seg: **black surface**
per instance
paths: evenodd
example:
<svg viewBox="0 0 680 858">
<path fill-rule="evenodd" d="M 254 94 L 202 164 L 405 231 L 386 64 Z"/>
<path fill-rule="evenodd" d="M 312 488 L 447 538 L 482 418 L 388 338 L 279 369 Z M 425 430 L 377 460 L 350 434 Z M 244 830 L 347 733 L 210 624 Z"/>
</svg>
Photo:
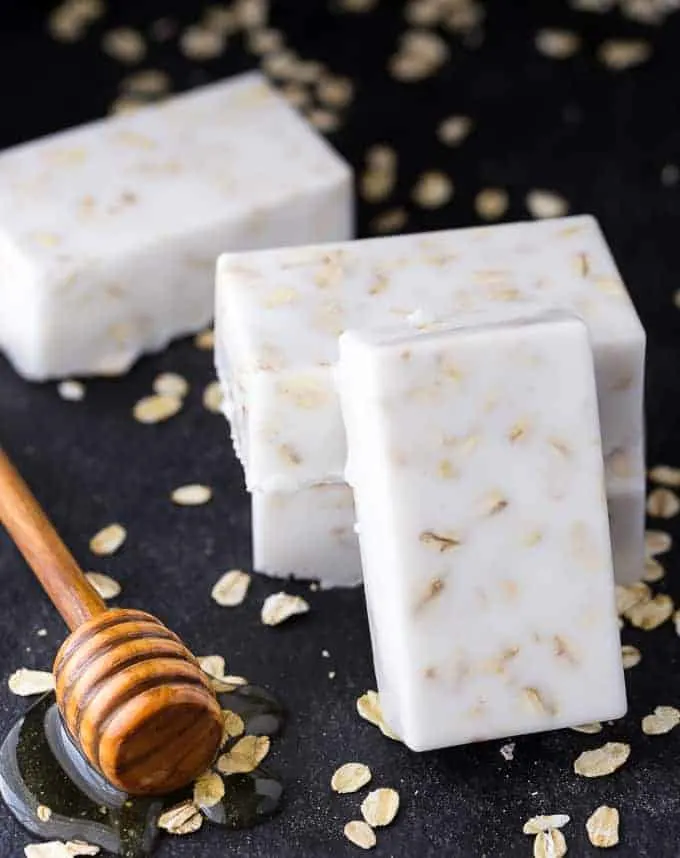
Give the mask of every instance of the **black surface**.
<svg viewBox="0 0 680 858">
<path fill-rule="evenodd" d="M 680 642 L 670 623 L 652 634 L 625 630 L 624 641 L 641 646 L 643 662 L 627 674 L 631 714 L 596 737 L 570 732 L 518 739 L 514 761 L 505 762 L 498 751 L 502 742 L 419 756 L 388 740 L 354 714 L 356 696 L 374 684 L 361 592 L 310 593 L 306 584 L 289 587 L 310 599 L 312 614 L 277 630 L 264 629 L 258 620 L 261 600 L 281 584 L 257 576 L 245 605 L 234 611 L 219 608 L 208 597 L 213 583 L 224 569 L 249 564 L 248 506 L 222 419 L 201 409 L 200 390 L 212 378 L 211 357 L 183 341 L 155 358 L 143 360 L 125 380 L 91 382 L 83 403 L 62 402 L 53 385 L 31 386 L 18 379 L 0 358 L 0 435 L 82 564 L 112 573 L 124 586 L 123 604 L 156 612 L 199 653 L 223 652 L 230 670 L 269 686 L 285 699 L 293 715 L 284 737 L 276 741 L 268 764 L 283 773 L 287 787 L 286 809 L 275 821 L 250 832 L 203 831 L 199 836 L 164 840 L 158 858 L 348 856 L 358 852 L 342 838 L 343 823 L 358 816 L 358 796 L 332 796 L 327 782 L 336 766 L 352 758 L 371 765 L 375 785 L 392 785 L 401 793 L 402 808 L 395 826 L 380 832 L 376 855 L 467 858 L 531 855 L 531 840 L 520 833 L 523 820 L 538 812 L 571 814 L 566 833 L 572 856 L 596 854 L 585 837 L 585 818 L 603 801 L 620 808 L 622 845 L 610 854 L 667 858 L 680 854 L 680 730 L 660 738 L 643 737 L 638 723 L 656 704 L 680 704 Z M 333 15 L 322 0 L 278 0 L 273 17 L 303 57 L 323 59 L 333 70 L 356 78 L 358 97 L 334 143 L 358 167 L 369 143 L 390 141 L 401 153 L 400 185 L 388 205 L 405 205 L 410 210 L 409 231 L 474 223 L 473 194 L 490 183 L 508 188 L 512 200 L 507 220 L 525 217 L 524 194 L 533 187 L 553 188 L 569 199 L 573 212 L 594 212 L 601 220 L 650 335 L 648 401 L 650 462 L 678 463 L 680 313 L 672 303 L 680 260 L 680 187 L 663 187 L 659 177 L 664 164 L 680 161 L 679 86 L 680 14 L 660 28 L 637 26 L 615 12 L 604 16 L 571 12 L 563 2 L 489 2 L 485 44 L 473 51 L 451 37 L 452 58 L 437 78 L 413 85 L 397 84 L 386 75 L 386 61 L 404 27 L 401 2 L 382 0 L 372 15 Z M 115 22 L 142 26 L 165 14 L 189 24 L 201 4 L 175 0 L 112 2 L 106 19 L 75 45 L 56 44 L 44 34 L 45 3 L 4 0 L 0 14 L 0 145 L 5 146 L 104 114 L 125 71 L 99 51 L 100 33 Z M 48 668 L 65 629 L 4 534 L 0 534 L 0 727 L 4 732 L 26 704 L 8 693 L 3 679 L 19 666 Z M 166 425 L 146 427 L 134 423 L 129 412 L 159 370 L 181 371 L 193 385 L 186 410 Z M 155 48 L 146 65 L 170 70 L 177 91 L 251 66 L 254 62 L 235 41 L 223 58 L 199 66 L 183 58 L 172 44 Z M 653 41 L 654 57 L 645 66 L 615 75 L 597 63 L 593 51 L 605 36 L 641 35 Z M 633 744 L 630 762 L 614 776 L 589 782 L 570 773 L 573 760 L 583 749 L 620 738 Z M 420 170 L 439 167 L 450 171 L 457 188 L 452 204 L 435 212 L 418 212 L 409 203 L 409 190 Z M 532 46 L 535 29 L 550 25 L 575 27 L 586 43 L 576 58 L 562 62 L 542 58 Z M 118 556 L 100 563 L 86 545 L 94 531 L 115 519 L 128 526 L 129 540 Z M 460 111 L 476 118 L 477 130 L 458 151 L 438 144 L 434 129 L 439 119 Z M 203 509 L 178 509 L 167 500 L 171 488 L 194 480 L 215 487 L 215 501 Z M 28 838 L 0 808 L 0 856 L 19 856 Z M 668 557 L 668 578 L 656 588 L 680 598 L 675 555 Z M 364 235 L 370 217 L 384 208 L 363 205 L 358 220 Z M 680 537 L 676 521 L 666 528 Z"/>
</svg>

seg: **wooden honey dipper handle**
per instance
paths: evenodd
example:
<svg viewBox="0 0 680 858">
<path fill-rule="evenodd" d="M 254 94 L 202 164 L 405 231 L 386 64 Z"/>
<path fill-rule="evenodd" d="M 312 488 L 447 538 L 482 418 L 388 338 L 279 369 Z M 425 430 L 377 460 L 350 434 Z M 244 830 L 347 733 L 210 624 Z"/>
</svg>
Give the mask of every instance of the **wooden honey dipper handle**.
<svg viewBox="0 0 680 858">
<path fill-rule="evenodd" d="M 222 712 L 209 679 L 185 645 L 155 617 L 137 610 L 108 609 L 86 578 L 5 453 L 0 448 L 0 521 L 4 524 L 72 632 L 58 652 L 54 666 L 57 705 L 68 730 L 87 758 L 113 785 L 130 794 L 167 794 L 185 785 L 207 770 L 221 744 Z"/>
<path fill-rule="evenodd" d="M 88 581 L 26 484 L 2 449 L 0 449 L 0 519 L 71 631 L 90 619 L 106 610 L 105 603 Z"/>
</svg>

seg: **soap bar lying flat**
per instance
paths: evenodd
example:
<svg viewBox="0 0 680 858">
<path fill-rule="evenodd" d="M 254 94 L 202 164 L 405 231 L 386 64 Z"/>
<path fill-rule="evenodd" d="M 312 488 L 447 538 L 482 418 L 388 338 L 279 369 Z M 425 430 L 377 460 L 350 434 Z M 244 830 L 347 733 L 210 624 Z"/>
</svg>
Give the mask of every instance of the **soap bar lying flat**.
<svg viewBox="0 0 680 858">
<path fill-rule="evenodd" d="M 217 269 L 216 358 L 237 452 L 243 462 L 249 489 L 278 490 L 341 480 L 346 456 L 345 438 L 331 368 L 337 359 L 337 339 L 342 330 L 400 323 L 413 314 L 420 318 L 454 318 L 460 313 L 493 306 L 513 310 L 527 302 L 574 311 L 585 319 L 593 346 L 605 456 L 639 446 L 643 435 L 642 405 L 645 334 L 596 221 L 588 216 L 387 238 L 322 246 L 222 256 Z"/>
<path fill-rule="evenodd" d="M 225 249 L 241 250 L 349 238 L 352 231 L 351 175 L 347 166 L 258 74 L 249 74 L 175 98 L 131 115 L 114 117 L 0 153 L 0 347 L 23 375 L 34 380 L 73 374 L 116 374 L 124 372 L 142 352 L 160 349 L 172 338 L 201 328 L 213 317 L 214 259 Z"/>
<path fill-rule="evenodd" d="M 414 334 L 407 330 L 346 333 L 341 339 L 338 379 L 349 446 L 348 479 L 354 490 L 378 686 L 387 721 L 411 749 L 422 750 L 620 717 L 626 707 L 614 597 L 611 553 L 603 486 L 603 466 L 592 359 L 586 326 L 576 318 L 553 315 L 502 325 L 440 329 Z"/>
<path fill-rule="evenodd" d="M 252 496 L 253 556 L 255 570 L 279 577 L 290 577 L 319 580 L 323 588 L 354 586 L 362 581 L 362 573 L 358 541 L 354 529 L 355 516 L 352 490 L 345 484 L 314 486 L 290 493 L 280 492 L 267 493 L 255 492 Z"/>
</svg>

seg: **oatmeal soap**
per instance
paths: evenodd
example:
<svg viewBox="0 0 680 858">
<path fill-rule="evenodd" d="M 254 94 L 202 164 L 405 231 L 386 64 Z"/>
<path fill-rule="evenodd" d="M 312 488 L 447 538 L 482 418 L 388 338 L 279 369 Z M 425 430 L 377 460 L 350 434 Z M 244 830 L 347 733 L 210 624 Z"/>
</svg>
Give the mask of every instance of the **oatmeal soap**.
<svg viewBox="0 0 680 858">
<path fill-rule="evenodd" d="M 161 349 L 171 339 L 205 327 L 213 315 L 214 262 L 220 252 L 351 238 L 352 230 L 351 172 L 345 162 L 256 74 L 246 74 L 126 115 L 113 117 L 0 153 L 0 347 L 22 375 L 34 381 L 69 375 L 123 374 L 141 353 Z"/>
<path fill-rule="evenodd" d="M 411 749 L 419 751 L 621 717 L 626 707 L 605 496 L 603 463 L 592 355 L 586 325 L 573 315 L 551 313 L 510 322 L 452 327 L 441 324 L 420 332 L 408 327 L 345 333 L 341 338 L 338 380 L 349 450 L 347 478 L 355 494 L 366 594 L 380 699 L 388 723 Z"/>
</svg>

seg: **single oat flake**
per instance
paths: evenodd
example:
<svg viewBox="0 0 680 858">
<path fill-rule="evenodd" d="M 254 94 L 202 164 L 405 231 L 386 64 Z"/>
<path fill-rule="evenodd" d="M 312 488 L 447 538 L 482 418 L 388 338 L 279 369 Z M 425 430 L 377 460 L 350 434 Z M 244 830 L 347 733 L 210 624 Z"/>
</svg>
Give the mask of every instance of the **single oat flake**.
<svg viewBox="0 0 680 858">
<path fill-rule="evenodd" d="M 475 198 L 474 204 L 477 215 L 483 220 L 488 221 L 492 221 L 500 219 L 507 211 L 509 203 L 509 197 L 507 191 L 500 188 L 485 188 L 479 192 Z"/>
<path fill-rule="evenodd" d="M 9 677 L 8 684 L 10 691 L 14 694 L 20 696 L 29 696 L 43 694 L 54 689 L 55 685 L 54 676 L 51 672 L 21 668 Z"/>
<path fill-rule="evenodd" d="M 523 833 L 529 835 L 534 835 L 542 832 L 546 832 L 552 829 L 560 829 L 570 822 L 570 817 L 565 814 L 556 814 L 552 815 L 543 815 L 532 817 L 523 825 Z"/>
<path fill-rule="evenodd" d="M 640 602 L 625 612 L 624 617 L 635 627 L 647 631 L 655 629 L 668 620 L 673 615 L 674 605 L 671 597 L 665 594 L 657 594 L 650 600 L 646 602 Z"/>
<path fill-rule="evenodd" d="M 225 787 L 223 779 L 218 773 L 211 771 L 207 771 L 196 780 L 194 784 L 193 795 L 193 803 L 197 806 L 203 808 L 208 808 L 213 807 L 219 803 L 225 794 Z"/>
<path fill-rule="evenodd" d="M 176 396 L 154 394 L 143 398 L 136 403 L 133 409 L 133 416 L 137 422 L 147 425 L 151 425 L 166 421 L 176 415 L 182 409 L 182 400 Z"/>
<path fill-rule="evenodd" d="M 180 399 L 185 398 L 189 391 L 189 385 L 186 379 L 177 373 L 165 372 L 156 376 L 152 385 L 154 393 L 164 396 L 176 397 Z"/>
<path fill-rule="evenodd" d="M 654 583 L 660 581 L 665 575 L 665 568 L 658 561 L 648 556 L 645 561 L 643 576 L 643 581 L 649 583 Z"/>
<path fill-rule="evenodd" d="M 127 534 L 125 528 L 118 523 L 114 523 L 105 527 L 94 535 L 91 539 L 89 545 L 91 551 L 98 556 L 110 556 L 116 553 L 121 547 L 125 541 Z"/>
<path fill-rule="evenodd" d="M 617 614 L 623 615 L 632 608 L 641 603 L 649 602 L 652 597 L 652 591 L 645 582 L 636 582 L 629 585 L 615 585 Z"/>
<path fill-rule="evenodd" d="M 597 721 L 577 726 L 572 727 L 571 729 L 577 732 L 589 735 L 593 735 L 601 732 L 603 728 L 601 722 Z"/>
<path fill-rule="evenodd" d="M 343 765 L 336 770 L 331 779 L 331 788 L 336 792 L 341 794 L 354 793 L 370 782 L 372 774 L 368 766 L 361 763 L 350 762 Z"/>
<path fill-rule="evenodd" d="M 223 678 L 225 674 L 225 659 L 219 655 L 209 655 L 207 656 L 197 657 L 197 660 L 201 669 L 210 676 L 216 678 Z"/>
<path fill-rule="evenodd" d="M 359 715 L 368 722 L 378 727 L 385 736 L 396 741 L 401 741 L 399 737 L 392 731 L 385 721 L 380 704 L 378 692 L 370 690 L 357 699 L 357 710 Z"/>
<path fill-rule="evenodd" d="M 645 548 L 647 556 L 653 557 L 668 552 L 672 546 L 672 537 L 666 532 L 655 530 L 647 530 L 645 534 Z"/>
<path fill-rule="evenodd" d="M 622 645 L 621 650 L 623 669 L 629 669 L 639 664 L 642 657 L 640 650 L 636 647 L 632 645 Z"/>
<path fill-rule="evenodd" d="M 375 848 L 377 841 L 375 833 L 371 827 L 365 822 L 361 820 L 354 820 L 347 823 L 344 828 L 344 835 L 353 844 L 365 850 Z"/>
<path fill-rule="evenodd" d="M 39 820 L 43 822 L 48 822 L 52 816 L 52 812 L 51 808 L 45 805 L 39 804 L 36 810 L 36 815 Z"/>
<path fill-rule="evenodd" d="M 265 758 L 270 750 L 270 737 L 248 735 L 239 740 L 229 751 L 219 757 L 216 764 L 219 772 L 226 775 L 241 773 L 248 773 L 254 771 Z"/>
<path fill-rule="evenodd" d="M 196 832 L 201 828 L 203 821 L 203 817 L 200 811 L 191 800 L 187 800 L 163 812 L 157 822 L 159 828 L 175 835 L 184 835 Z"/>
<path fill-rule="evenodd" d="M 400 802 L 398 793 L 393 788 L 380 788 L 369 793 L 361 805 L 361 812 L 364 819 L 371 827 L 383 827 L 391 824 L 396 816 L 399 809 Z"/>
<path fill-rule="evenodd" d="M 250 575 L 240 570 L 232 570 L 223 574 L 214 586 L 211 592 L 212 599 L 219 605 L 225 607 L 234 607 L 240 605 L 245 599 L 250 583 L 251 579 Z"/>
<path fill-rule="evenodd" d="M 208 503 L 212 497 L 212 489 L 207 486 L 199 484 L 187 484 L 176 489 L 172 492 L 171 497 L 172 501 L 177 505 L 184 506 L 199 506 Z"/>
<path fill-rule="evenodd" d="M 93 845 L 80 841 L 70 841 L 65 843 L 60 841 L 51 841 L 37 844 L 30 844 L 24 847 L 24 852 L 25 858 L 78 858 L 78 856 L 91 856 L 99 854 L 100 850 L 98 846 Z"/>
<path fill-rule="evenodd" d="M 57 390 L 59 395 L 63 400 L 72 402 L 81 401 L 85 398 L 86 390 L 84 384 L 79 381 L 71 379 L 61 381 L 58 385 Z"/>
<path fill-rule="evenodd" d="M 195 335 L 194 344 L 198 349 L 206 351 L 211 351 L 214 349 L 215 337 L 213 329 L 207 329 Z"/>
<path fill-rule="evenodd" d="M 649 477 L 651 481 L 663 485 L 673 488 L 680 488 L 680 468 L 664 465 L 657 465 L 649 471 Z"/>
<path fill-rule="evenodd" d="M 602 64 L 614 71 L 622 71 L 640 65 L 648 60 L 652 54 L 652 46 L 648 41 L 640 39 L 608 39 L 601 44 L 597 52 L 598 58 Z"/>
<path fill-rule="evenodd" d="M 271 595 L 266 598 L 261 610 L 261 619 L 264 624 L 268 626 L 276 626 L 284 622 L 294 616 L 306 613 L 311 609 L 307 601 L 301 597 L 288 594 L 284 592 L 280 592 Z"/>
<path fill-rule="evenodd" d="M 89 582 L 97 592 L 101 598 L 106 600 L 116 598 L 121 592 L 121 586 L 116 580 L 105 574 L 96 572 L 86 572 L 86 577 Z"/>
<path fill-rule="evenodd" d="M 223 399 L 223 395 L 218 381 L 213 381 L 208 384 L 205 389 L 203 395 L 203 404 L 206 409 L 213 413 L 220 413 Z"/>
<path fill-rule="evenodd" d="M 537 51 L 547 57 L 560 60 L 572 57 L 579 50 L 581 43 L 579 35 L 571 31 L 558 29 L 542 29 L 537 32 L 535 39 L 535 44 Z"/>
<path fill-rule="evenodd" d="M 560 830 L 556 829 L 552 829 L 537 834 L 534 841 L 533 852 L 534 858 L 563 858 L 567 853 L 567 845 L 564 836 Z"/>
<path fill-rule="evenodd" d="M 474 122 L 470 117 L 462 115 L 453 115 L 443 120 L 439 125 L 437 131 L 437 136 L 442 144 L 453 147 L 460 145 L 469 135 L 472 131 L 474 127 Z"/>
<path fill-rule="evenodd" d="M 106 54 L 122 63 L 132 65 L 137 63 L 144 59 L 147 50 L 145 41 L 140 32 L 128 27 L 119 27 L 105 33 L 102 40 L 102 49 Z"/>
<path fill-rule="evenodd" d="M 616 846 L 619 842 L 619 814 L 618 809 L 603 805 L 595 810 L 588 819 L 586 823 L 586 828 L 589 839 L 592 845 L 598 848 L 610 848 Z"/>
<path fill-rule="evenodd" d="M 562 197 L 556 193 L 548 190 L 537 189 L 529 192 L 526 198 L 526 206 L 532 216 L 538 219 L 556 218 L 561 217 L 567 214 L 569 207 L 568 202 Z"/>
<path fill-rule="evenodd" d="M 243 720 L 240 715 L 229 710 L 222 710 L 223 727 L 221 748 L 229 739 L 236 738 L 242 735 L 245 731 L 245 726 Z"/>
<path fill-rule="evenodd" d="M 672 518 L 680 512 L 680 499 L 677 494 L 668 488 L 657 488 L 652 491 L 648 497 L 647 502 L 647 511 L 650 516 L 654 517 L 667 519 Z"/>
<path fill-rule="evenodd" d="M 413 198 L 415 203 L 425 209 L 435 209 L 447 204 L 453 196 L 454 191 L 453 184 L 447 175 L 439 171 L 429 171 L 421 175 L 413 190 Z"/>
<path fill-rule="evenodd" d="M 645 716 L 642 721 L 642 730 L 645 735 L 654 736 L 666 734 L 672 730 L 680 724 L 680 710 L 672 706 L 657 706 L 652 714 Z"/>
<path fill-rule="evenodd" d="M 574 763 L 574 772 L 584 777 L 591 778 L 606 776 L 611 774 L 625 764 L 630 754 L 630 744 L 615 742 L 610 742 L 599 748 L 584 752 L 578 756 Z"/>
</svg>

